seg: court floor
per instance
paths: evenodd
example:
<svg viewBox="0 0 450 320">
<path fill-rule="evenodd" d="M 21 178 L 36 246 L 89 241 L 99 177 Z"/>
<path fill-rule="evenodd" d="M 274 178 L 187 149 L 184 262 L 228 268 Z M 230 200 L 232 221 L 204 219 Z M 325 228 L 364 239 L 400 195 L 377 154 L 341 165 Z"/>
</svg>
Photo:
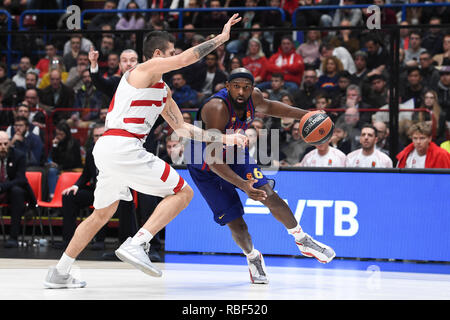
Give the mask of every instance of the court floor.
<svg viewBox="0 0 450 320">
<path fill-rule="evenodd" d="M 0 300 L 189 300 L 426 300 L 450 300 L 450 264 L 439 264 L 369 261 L 357 261 L 335 260 L 327 265 L 320 264 L 311 259 L 302 259 L 287 257 L 266 257 L 266 263 L 270 281 L 269 285 L 258 285 L 250 283 L 248 271 L 244 258 L 240 256 L 214 255 L 192 255 L 166 254 L 164 262 L 155 264 L 164 271 L 162 278 L 153 278 L 124 263 L 112 261 L 78 260 L 71 272 L 87 282 L 87 287 L 80 289 L 44 289 L 42 284 L 49 266 L 57 264 L 55 259 L 0 258 Z"/>
</svg>

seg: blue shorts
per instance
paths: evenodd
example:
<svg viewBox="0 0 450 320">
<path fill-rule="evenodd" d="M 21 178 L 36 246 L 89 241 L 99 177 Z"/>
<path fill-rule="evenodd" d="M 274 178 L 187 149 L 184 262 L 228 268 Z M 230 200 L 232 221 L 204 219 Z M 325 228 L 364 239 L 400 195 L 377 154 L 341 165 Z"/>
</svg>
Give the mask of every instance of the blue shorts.
<svg viewBox="0 0 450 320">
<path fill-rule="evenodd" d="M 204 198 L 213 212 L 215 221 L 222 226 L 244 215 L 244 209 L 235 186 L 220 177 L 211 171 L 208 166 L 197 164 L 188 164 L 187 167 L 194 182 Z M 242 178 L 246 180 L 254 178 L 258 180 L 252 187 L 256 188 L 260 187 L 268 183 L 268 179 L 265 177 L 254 159 L 249 154 L 247 149 L 245 152 L 245 160 L 244 164 L 229 164 L 230 168 L 238 175 Z"/>
</svg>

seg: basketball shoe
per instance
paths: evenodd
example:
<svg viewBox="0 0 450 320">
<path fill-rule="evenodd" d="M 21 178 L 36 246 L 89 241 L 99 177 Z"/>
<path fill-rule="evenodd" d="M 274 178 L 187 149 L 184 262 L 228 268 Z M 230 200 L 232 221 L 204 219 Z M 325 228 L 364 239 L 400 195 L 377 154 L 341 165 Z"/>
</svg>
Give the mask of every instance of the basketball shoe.
<svg viewBox="0 0 450 320">
<path fill-rule="evenodd" d="M 56 267 L 50 267 L 47 274 L 46 278 L 44 282 L 44 287 L 53 289 L 70 288 L 82 288 L 86 286 L 86 281 L 80 281 L 69 274 L 63 274 L 59 273 Z"/>
<path fill-rule="evenodd" d="M 313 239 L 312 237 L 305 233 L 305 236 L 301 239 L 295 241 L 301 253 L 305 256 L 312 257 L 316 258 L 319 262 L 324 263 L 328 263 L 335 257 L 335 253 L 332 248 L 321 243 Z"/>
<path fill-rule="evenodd" d="M 162 272 L 153 265 L 149 258 L 148 253 L 150 246 L 148 243 L 146 243 L 139 245 L 135 245 L 131 243 L 132 238 L 130 236 L 115 252 L 116 256 L 121 260 L 130 264 L 147 274 L 156 277 L 162 277 Z"/>
<path fill-rule="evenodd" d="M 256 250 L 258 254 L 256 258 L 252 259 L 247 258 L 251 282 L 257 284 L 267 284 L 269 281 L 267 277 L 266 269 L 263 257 L 261 253 L 257 250 Z"/>
</svg>

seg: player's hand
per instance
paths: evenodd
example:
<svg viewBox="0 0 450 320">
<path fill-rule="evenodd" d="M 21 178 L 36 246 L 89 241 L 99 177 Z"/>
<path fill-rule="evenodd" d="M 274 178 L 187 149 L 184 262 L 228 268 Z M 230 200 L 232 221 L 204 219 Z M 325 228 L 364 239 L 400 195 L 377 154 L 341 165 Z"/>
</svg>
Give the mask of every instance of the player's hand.
<svg viewBox="0 0 450 320">
<path fill-rule="evenodd" d="M 241 17 L 240 18 L 238 13 L 234 14 L 233 15 L 224 26 L 222 33 L 225 39 L 225 41 L 228 41 L 230 37 L 230 33 L 231 27 L 232 26 L 239 22 L 242 18 Z"/>
<path fill-rule="evenodd" d="M 97 62 L 99 57 L 99 52 L 95 50 L 93 46 L 91 46 L 88 54 L 88 58 L 91 63 L 91 67 L 95 68 L 97 66 Z"/>
<path fill-rule="evenodd" d="M 228 145 L 226 146 L 230 146 L 237 145 L 238 147 L 245 148 L 248 144 L 248 137 L 245 135 L 238 133 L 234 133 L 236 134 L 229 134 L 224 136 L 224 144 Z"/>
<path fill-rule="evenodd" d="M 71 193 L 72 191 L 73 195 L 77 195 L 76 194 L 79 188 L 77 187 L 79 186 L 74 185 L 72 186 L 67 188 L 62 191 L 62 195 L 67 195 Z"/>
<path fill-rule="evenodd" d="M 246 180 L 240 188 L 243 191 L 247 194 L 250 199 L 257 201 L 262 201 L 266 200 L 267 196 L 266 192 L 263 190 L 257 189 L 252 186 L 259 180 L 255 179 L 250 179 L 252 180 Z"/>
</svg>

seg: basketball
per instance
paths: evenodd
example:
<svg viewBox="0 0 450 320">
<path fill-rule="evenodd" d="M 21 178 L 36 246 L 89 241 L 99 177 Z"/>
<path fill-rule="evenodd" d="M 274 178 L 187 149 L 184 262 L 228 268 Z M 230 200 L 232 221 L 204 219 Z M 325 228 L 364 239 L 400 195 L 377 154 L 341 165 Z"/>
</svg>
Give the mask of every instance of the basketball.
<svg viewBox="0 0 450 320">
<path fill-rule="evenodd" d="M 320 111 L 311 111 L 304 115 L 301 119 L 299 126 L 299 130 L 302 137 L 305 142 L 312 145 L 319 145 L 324 143 L 330 139 L 333 133 L 334 129 L 334 123 L 327 114 Z"/>
</svg>

